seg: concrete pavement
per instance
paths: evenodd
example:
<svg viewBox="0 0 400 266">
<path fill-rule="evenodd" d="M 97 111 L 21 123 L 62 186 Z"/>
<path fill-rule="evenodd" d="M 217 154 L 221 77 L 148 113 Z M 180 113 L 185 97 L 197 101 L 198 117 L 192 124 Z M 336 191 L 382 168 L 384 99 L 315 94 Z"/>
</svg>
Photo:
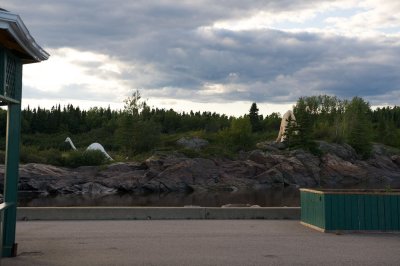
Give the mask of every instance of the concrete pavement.
<svg viewBox="0 0 400 266">
<path fill-rule="evenodd" d="M 400 233 L 371 233 L 331 234 L 321 233 L 300 225 L 299 221 L 287 220 L 147 220 L 135 221 L 39 221 L 17 222 L 18 257 L 2 259 L 2 265 L 169 265 L 335 265 L 400 265 Z"/>
</svg>

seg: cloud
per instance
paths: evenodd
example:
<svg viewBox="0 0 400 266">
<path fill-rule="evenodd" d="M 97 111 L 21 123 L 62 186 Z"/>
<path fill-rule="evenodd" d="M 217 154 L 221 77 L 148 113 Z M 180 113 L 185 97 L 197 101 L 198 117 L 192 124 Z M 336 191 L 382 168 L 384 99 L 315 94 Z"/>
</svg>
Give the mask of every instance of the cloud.
<svg viewBox="0 0 400 266">
<path fill-rule="evenodd" d="M 192 37 L 194 41 L 181 47 L 187 57 L 178 59 L 167 55 L 163 55 L 164 61 L 159 63 L 161 68 L 166 61 L 168 65 L 183 65 L 187 67 L 184 71 L 185 76 L 193 77 L 196 90 L 190 90 L 181 96 L 186 98 L 190 95 L 194 98 L 208 102 L 214 98 L 232 101 L 244 99 L 263 101 L 294 101 L 300 96 L 318 93 L 336 94 L 340 97 L 350 97 L 354 95 L 364 95 L 370 97 L 398 89 L 399 74 L 397 64 L 400 58 L 398 47 L 372 40 L 362 41 L 356 38 L 349 38 L 341 36 L 324 36 L 308 33 L 292 33 L 270 30 L 261 30 L 241 32 L 236 32 L 214 29 L 210 29 L 205 34 L 204 30 L 197 35 Z M 180 78 L 180 72 L 176 73 L 171 72 L 173 79 L 181 85 Z M 172 81 L 169 85 L 171 94 L 175 86 Z M 231 79 L 231 73 L 235 73 L 235 78 Z M 158 96 L 156 90 L 153 96 Z"/>
<path fill-rule="evenodd" d="M 62 95 L 68 98 L 116 102 L 121 101 L 133 89 L 141 89 L 144 97 L 182 102 L 187 101 L 206 103 L 228 103 L 240 101 L 251 101 L 286 104 L 294 102 L 301 96 L 320 94 L 331 94 L 347 98 L 357 95 L 368 99 L 374 104 L 395 104 L 400 82 L 400 62 L 399 5 L 397 1 L 354 1 L 348 0 L 328 1 L 277 1 L 174 1 L 170 0 L 156 1 L 53 1 L 47 0 L 31 2 L 14 1 L 7 0 L 2 7 L 20 14 L 35 38 L 50 52 L 51 56 L 48 62 L 26 66 L 24 80 L 26 87 L 24 95 L 35 98 L 45 97 L 57 99 Z"/>
<path fill-rule="evenodd" d="M 346 17 L 331 17 L 325 20 L 332 25 L 334 29 L 345 34 L 362 35 L 360 36 L 373 34 L 376 35 L 399 33 L 400 29 L 400 1 L 385 1 L 384 5 L 382 1 L 374 0 L 365 0 L 367 1 L 362 1 L 357 5 L 361 10 L 352 16 Z"/>
<path fill-rule="evenodd" d="M 51 56 L 48 61 L 42 62 L 38 64 L 25 65 L 24 70 L 23 82 L 24 86 L 24 96 L 31 98 L 40 98 L 44 97 L 49 98 L 67 98 L 90 99 L 97 100 L 106 99 L 110 101 L 120 101 L 124 99 L 118 96 L 123 94 L 129 87 L 126 81 L 122 78 L 123 72 L 130 70 L 132 68 L 124 63 L 114 59 L 109 56 L 92 52 L 83 52 L 69 48 L 62 48 L 58 49 L 50 49 Z"/>
</svg>

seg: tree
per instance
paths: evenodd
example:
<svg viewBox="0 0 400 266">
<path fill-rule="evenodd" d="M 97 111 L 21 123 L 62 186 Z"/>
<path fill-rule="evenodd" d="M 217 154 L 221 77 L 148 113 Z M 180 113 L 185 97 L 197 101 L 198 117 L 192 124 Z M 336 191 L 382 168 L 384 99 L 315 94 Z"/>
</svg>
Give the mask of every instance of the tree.
<svg viewBox="0 0 400 266">
<path fill-rule="evenodd" d="M 139 90 L 135 90 L 132 94 L 132 95 L 125 99 L 124 102 L 124 112 L 128 114 L 133 116 L 133 117 L 137 118 L 143 109 L 144 108 L 147 106 L 146 102 L 141 100 L 141 95 Z"/>
<path fill-rule="evenodd" d="M 160 139 L 161 126 L 157 123 L 150 120 L 144 121 L 139 120 L 135 124 L 133 128 L 132 137 L 132 149 L 135 153 L 139 153 L 149 151 L 155 147 L 158 143 Z"/>
<path fill-rule="evenodd" d="M 233 151 L 241 150 L 250 148 L 254 143 L 252 136 L 252 129 L 250 121 L 248 117 L 241 117 L 232 120 L 230 127 L 225 129 L 221 130 L 219 135 L 221 139 L 225 146 L 229 147 Z"/>
<path fill-rule="evenodd" d="M 124 100 L 124 109 L 118 121 L 118 128 L 115 135 L 118 142 L 122 150 L 131 155 L 137 153 L 145 152 L 155 147 L 155 146 L 159 141 L 161 129 L 161 125 L 151 119 L 151 111 L 146 102 L 141 100 L 140 92 L 137 90 L 132 93 L 133 95 Z"/>
<path fill-rule="evenodd" d="M 311 109 L 305 100 L 301 97 L 297 102 L 297 103 L 294 107 L 294 112 L 296 119 L 296 123 L 295 130 L 296 134 L 293 135 L 289 147 L 298 148 L 302 148 L 306 150 L 310 151 L 314 153 L 317 151 L 316 145 L 313 139 L 313 131 L 314 121 L 315 113 L 319 105 L 315 103 Z"/>
<path fill-rule="evenodd" d="M 348 144 L 352 146 L 356 151 L 359 154 L 364 158 L 367 158 L 370 154 L 372 147 L 371 140 L 372 142 L 372 126 L 369 115 L 370 111 L 370 107 L 368 102 L 365 102 L 362 98 L 358 97 L 354 97 L 351 102 L 347 104 L 345 112 L 345 134 Z"/>
<path fill-rule="evenodd" d="M 296 145 L 292 142 L 296 142 L 293 140 L 297 132 L 298 127 L 297 126 L 296 121 L 293 120 L 291 116 L 289 116 L 287 120 L 287 125 L 283 134 L 284 136 L 284 142 L 287 148 L 288 146 L 289 148 L 289 149 L 295 146 Z"/>
<path fill-rule="evenodd" d="M 256 103 L 254 102 L 253 102 L 249 111 L 249 117 L 252 129 L 252 133 L 253 132 L 261 131 L 262 127 L 261 126 L 261 121 L 260 117 L 258 113 L 259 110 Z"/>
<path fill-rule="evenodd" d="M 122 151 L 128 154 L 133 154 L 134 148 L 134 142 L 132 137 L 134 129 L 135 123 L 134 119 L 132 115 L 124 112 L 120 116 L 117 123 L 117 128 L 115 132 L 115 139 L 118 145 Z"/>
</svg>

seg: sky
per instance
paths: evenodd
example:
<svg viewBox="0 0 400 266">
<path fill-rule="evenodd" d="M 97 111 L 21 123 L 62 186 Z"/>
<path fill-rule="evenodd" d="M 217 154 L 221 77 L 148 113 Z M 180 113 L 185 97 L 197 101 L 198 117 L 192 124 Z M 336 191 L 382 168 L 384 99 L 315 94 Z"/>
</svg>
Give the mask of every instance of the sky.
<svg viewBox="0 0 400 266">
<path fill-rule="evenodd" d="M 261 114 L 282 113 L 291 108 L 299 97 L 325 94 L 347 99 L 357 96 L 362 97 L 373 106 L 399 105 L 400 93 L 400 1 L 396 0 L 336 0 L 245 0 L 199 0 L 193 1 L 143 0 L 65 0 L 61 1 L 47 0 L 2 0 L 0 7 L 20 15 L 33 37 L 51 56 L 46 62 L 24 65 L 23 88 L 23 105 L 50 107 L 59 103 L 64 104 L 71 103 L 86 109 L 95 106 L 122 108 L 124 99 L 138 89 L 150 106 L 185 111 L 209 111 L 238 116 L 248 113 L 252 102 L 256 102 Z"/>
</svg>

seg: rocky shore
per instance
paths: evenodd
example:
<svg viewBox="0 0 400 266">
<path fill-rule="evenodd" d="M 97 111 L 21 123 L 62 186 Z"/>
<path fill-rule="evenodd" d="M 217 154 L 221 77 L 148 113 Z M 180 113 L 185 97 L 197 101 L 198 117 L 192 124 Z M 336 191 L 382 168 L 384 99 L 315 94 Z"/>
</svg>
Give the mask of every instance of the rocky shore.
<svg viewBox="0 0 400 266">
<path fill-rule="evenodd" d="M 361 160 L 350 146 L 319 142 L 319 147 L 322 152 L 322 156 L 316 156 L 302 150 L 287 151 L 281 149 L 273 143 L 259 143 L 257 150 L 240 153 L 239 158 L 235 160 L 220 158 L 209 159 L 203 158 L 189 158 L 179 154 L 155 154 L 143 162 L 116 163 L 105 166 L 89 166 L 72 169 L 40 164 L 26 164 L 20 166 L 19 191 L 27 191 L 48 194 L 98 194 L 158 192 L 191 192 L 214 191 L 236 191 L 254 189 L 260 189 L 273 186 L 288 186 L 311 187 L 319 186 L 330 187 L 358 186 L 363 185 L 370 187 L 382 187 L 389 186 L 393 188 L 400 188 L 400 152 L 378 144 L 374 145 L 371 157 L 367 160 Z M 0 165 L 0 186 L 3 186 L 4 174 L 4 165 Z"/>
</svg>

